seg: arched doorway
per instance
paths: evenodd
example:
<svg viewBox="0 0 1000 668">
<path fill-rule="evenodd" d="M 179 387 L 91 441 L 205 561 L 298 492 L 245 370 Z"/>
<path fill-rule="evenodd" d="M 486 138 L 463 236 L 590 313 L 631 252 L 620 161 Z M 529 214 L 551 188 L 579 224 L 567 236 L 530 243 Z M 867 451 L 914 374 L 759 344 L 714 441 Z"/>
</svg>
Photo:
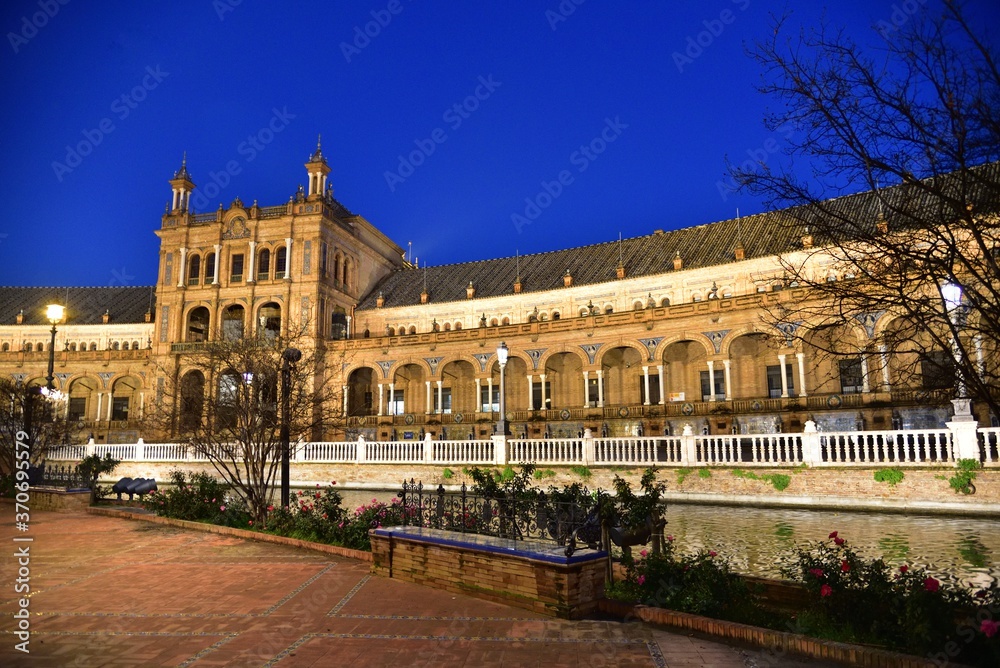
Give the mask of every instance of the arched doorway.
<svg viewBox="0 0 1000 668">
<path fill-rule="evenodd" d="M 260 307 L 258 312 L 259 336 L 269 341 L 273 341 L 279 337 L 281 332 L 281 309 L 280 305 L 274 302 L 269 302 Z"/>
<path fill-rule="evenodd" d="M 182 433 L 188 433 L 198 430 L 202 423 L 204 407 L 204 397 L 205 377 L 201 371 L 196 370 L 187 372 L 181 379 L 180 386 L 179 428 Z"/>
<path fill-rule="evenodd" d="M 374 401 L 377 391 L 376 374 L 375 370 L 369 367 L 362 367 L 351 372 L 348 377 L 347 412 L 349 416 L 362 416 L 373 415 L 375 411 Z"/>
<path fill-rule="evenodd" d="M 244 336 L 245 318 L 245 310 L 243 306 L 239 305 L 232 305 L 225 309 L 223 316 L 222 331 L 223 340 L 228 341 L 235 341 L 240 339 Z"/>
</svg>

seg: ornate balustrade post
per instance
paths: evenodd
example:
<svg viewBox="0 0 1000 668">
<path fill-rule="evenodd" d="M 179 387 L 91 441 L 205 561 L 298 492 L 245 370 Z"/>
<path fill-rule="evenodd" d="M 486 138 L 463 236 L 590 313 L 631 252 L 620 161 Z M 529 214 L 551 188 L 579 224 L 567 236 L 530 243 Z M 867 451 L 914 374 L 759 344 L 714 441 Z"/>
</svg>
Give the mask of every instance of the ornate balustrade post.
<svg viewBox="0 0 1000 668">
<path fill-rule="evenodd" d="M 971 400 L 964 398 L 959 398 L 952 400 L 954 407 L 953 420 L 945 423 L 951 433 L 954 458 L 956 462 L 961 459 L 973 459 L 980 462 L 980 448 L 978 438 L 978 424 L 971 412 Z"/>
<path fill-rule="evenodd" d="M 583 466 L 590 466 L 595 463 L 596 453 L 595 441 L 590 427 L 584 430 L 582 450 L 583 460 Z"/>
<path fill-rule="evenodd" d="M 494 445 L 495 465 L 504 466 L 508 463 L 508 437 L 504 434 L 493 434 L 492 439 Z"/>
<path fill-rule="evenodd" d="M 681 437 L 681 462 L 682 466 L 691 466 L 697 464 L 697 455 L 695 437 L 691 424 L 688 423 L 684 425 Z"/>
<path fill-rule="evenodd" d="M 423 445 L 423 462 L 429 464 L 434 462 L 434 444 L 432 436 L 429 432 L 425 434 Z"/>
<path fill-rule="evenodd" d="M 822 463 L 822 457 L 821 438 L 816 423 L 812 420 L 807 420 L 804 426 L 802 436 L 802 449 L 803 463 L 812 466 Z"/>
<path fill-rule="evenodd" d="M 356 447 L 356 454 L 355 458 L 357 464 L 365 463 L 367 460 L 366 453 L 366 444 L 364 436 L 360 435 L 357 442 Z"/>
</svg>

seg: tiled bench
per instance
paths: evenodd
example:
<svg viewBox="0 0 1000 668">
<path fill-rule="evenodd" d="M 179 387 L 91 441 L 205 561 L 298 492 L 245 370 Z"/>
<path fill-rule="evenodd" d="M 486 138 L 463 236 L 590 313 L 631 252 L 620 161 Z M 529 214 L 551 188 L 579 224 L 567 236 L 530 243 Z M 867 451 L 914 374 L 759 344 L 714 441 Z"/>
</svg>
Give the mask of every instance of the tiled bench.
<svg viewBox="0 0 1000 668">
<path fill-rule="evenodd" d="M 565 549 L 552 542 L 536 540 L 513 540 L 426 528 L 399 526 L 370 530 L 374 573 L 380 575 L 503 603 L 545 614 L 566 618 L 580 618 L 595 610 L 599 599 L 603 597 L 607 553 L 586 548 L 577 549 L 571 557 L 564 556 Z"/>
</svg>

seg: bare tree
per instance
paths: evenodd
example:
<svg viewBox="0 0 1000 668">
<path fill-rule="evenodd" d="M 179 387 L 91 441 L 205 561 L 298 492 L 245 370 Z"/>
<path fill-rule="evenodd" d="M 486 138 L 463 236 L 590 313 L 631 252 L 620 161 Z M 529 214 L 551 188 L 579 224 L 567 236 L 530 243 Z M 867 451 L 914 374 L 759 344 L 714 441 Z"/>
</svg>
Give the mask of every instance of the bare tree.
<svg viewBox="0 0 1000 668">
<path fill-rule="evenodd" d="M 50 397 L 45 394 L 42 387 L 19 382 L 8 377 L 0 379 L 0 458 L 0 473 L 12 473 L 18 452 L 27 452 L 28 460 L 33 467 L 42 464 L 46 455 L 51 449 L 67 443 L 75 429 L 66 421 L 58 395 Z M 19 448 L 18 443 L 26 444 Z"/>
<path fill-rule="evenodd" d="M 289 339 L 264 337 L 227 339 L 221 335 L 178 357 L 175 368 L 161 370 L 167 377 L 155 410 L 149 414 L 149 426 L 188 443 L 195 453 L 208 459 L 219 475 L 243 498 L 256 522 L 264 522 L 280 468 L 282 449 L 282 375 L 283 353 L 290 348 L 301 350 L 301 358 L 289 365 L 287 428 L 292 451 L 298 442 L 321 439 L 324 432 L 337 427 L 341 418 L 339 392 L 325 366 L 325 351 L 317 346 L 321 341 L 300 337 Z"/>
<path fill-rule="evenodd" d="M 764 121 L 771 130 L 792 124 L 801 130 L 790 138 L 789 153 L 783 166 L 754 165 L 730 166 L 730 173 L 744 191 L 763 197 L 769 207 L 789 207 L 775 216 L 797 242 L 781 259 L 787 282 L 806 288 L 804 299 L 784 299 L 765 316 L 775 327 L 836 357 L 866 355 L 873 377 L 881 364 L 892 364 L 896 381 L 928 387 L 952 385 L 957 396 L 978 400 L 1000 416 L 997 342 L 1000 337 L 1000 162 L 1000 77 L 995 46 L 970 23 L 960 2 L 945 1 L 926 6 L 901 26 L 880 22 L 884 48 L 866 49 L 827 25 L 788 38 L 787 18 L 776 19 L 773 33 L 749 52 L 764 69 L 762 92 L 780 104 Z M 838 338 L 844 327 L 865 332 L 858 350 L 839 345 Z"/>
</svg>

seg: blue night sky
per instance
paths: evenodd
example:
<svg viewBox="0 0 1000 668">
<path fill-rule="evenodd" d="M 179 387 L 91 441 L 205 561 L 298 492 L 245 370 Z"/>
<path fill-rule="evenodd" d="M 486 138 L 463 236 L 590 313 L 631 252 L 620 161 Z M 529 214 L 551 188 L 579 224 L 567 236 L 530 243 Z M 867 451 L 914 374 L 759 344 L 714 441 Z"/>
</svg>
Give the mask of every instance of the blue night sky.
<svg viewBox="0 0 1000 668">
<path fill-rule="evenodd" d="M 0 11 L 3 136 L 0 142 L 0 176 L 5 214 L 0 222 L 0 285 L 149 285 L 155 281 L 160 219 L 184 151 L 197 188 L 193 201 L 197 211 L 211 211 L 237 197 L 266 206 L 284 203 L 305 179 L 304 164 L 321 132 L 335 196 L 425 263 L 438 264 L 553 250 L 714 221 L 763 210 L 763 203 L 725 188 L 725 159 L 741 162 L 752 155 L 779 162 L 783 136 L 765 130 L 761 120 L 770 103 L 755 91 L 761 74 L 743 48 L 768 32 L 772 15 L 793 8 L 792 25 L 816 25 L 822 15 L 870 46 L 881 41 L 872 27 L 923 1 L 844 0 L 829 4 L 729 0 L 616 3 L 576 0 L 439 3 L 397 0 L 279 3 L 245 0 L 162 1 L 8 0 Z M 1000 2 L 980 0 L 967 3 L 975 23 L 1000 26 Z M 542 205 L 525 225 L 527 199 Z"/>
</svg>

